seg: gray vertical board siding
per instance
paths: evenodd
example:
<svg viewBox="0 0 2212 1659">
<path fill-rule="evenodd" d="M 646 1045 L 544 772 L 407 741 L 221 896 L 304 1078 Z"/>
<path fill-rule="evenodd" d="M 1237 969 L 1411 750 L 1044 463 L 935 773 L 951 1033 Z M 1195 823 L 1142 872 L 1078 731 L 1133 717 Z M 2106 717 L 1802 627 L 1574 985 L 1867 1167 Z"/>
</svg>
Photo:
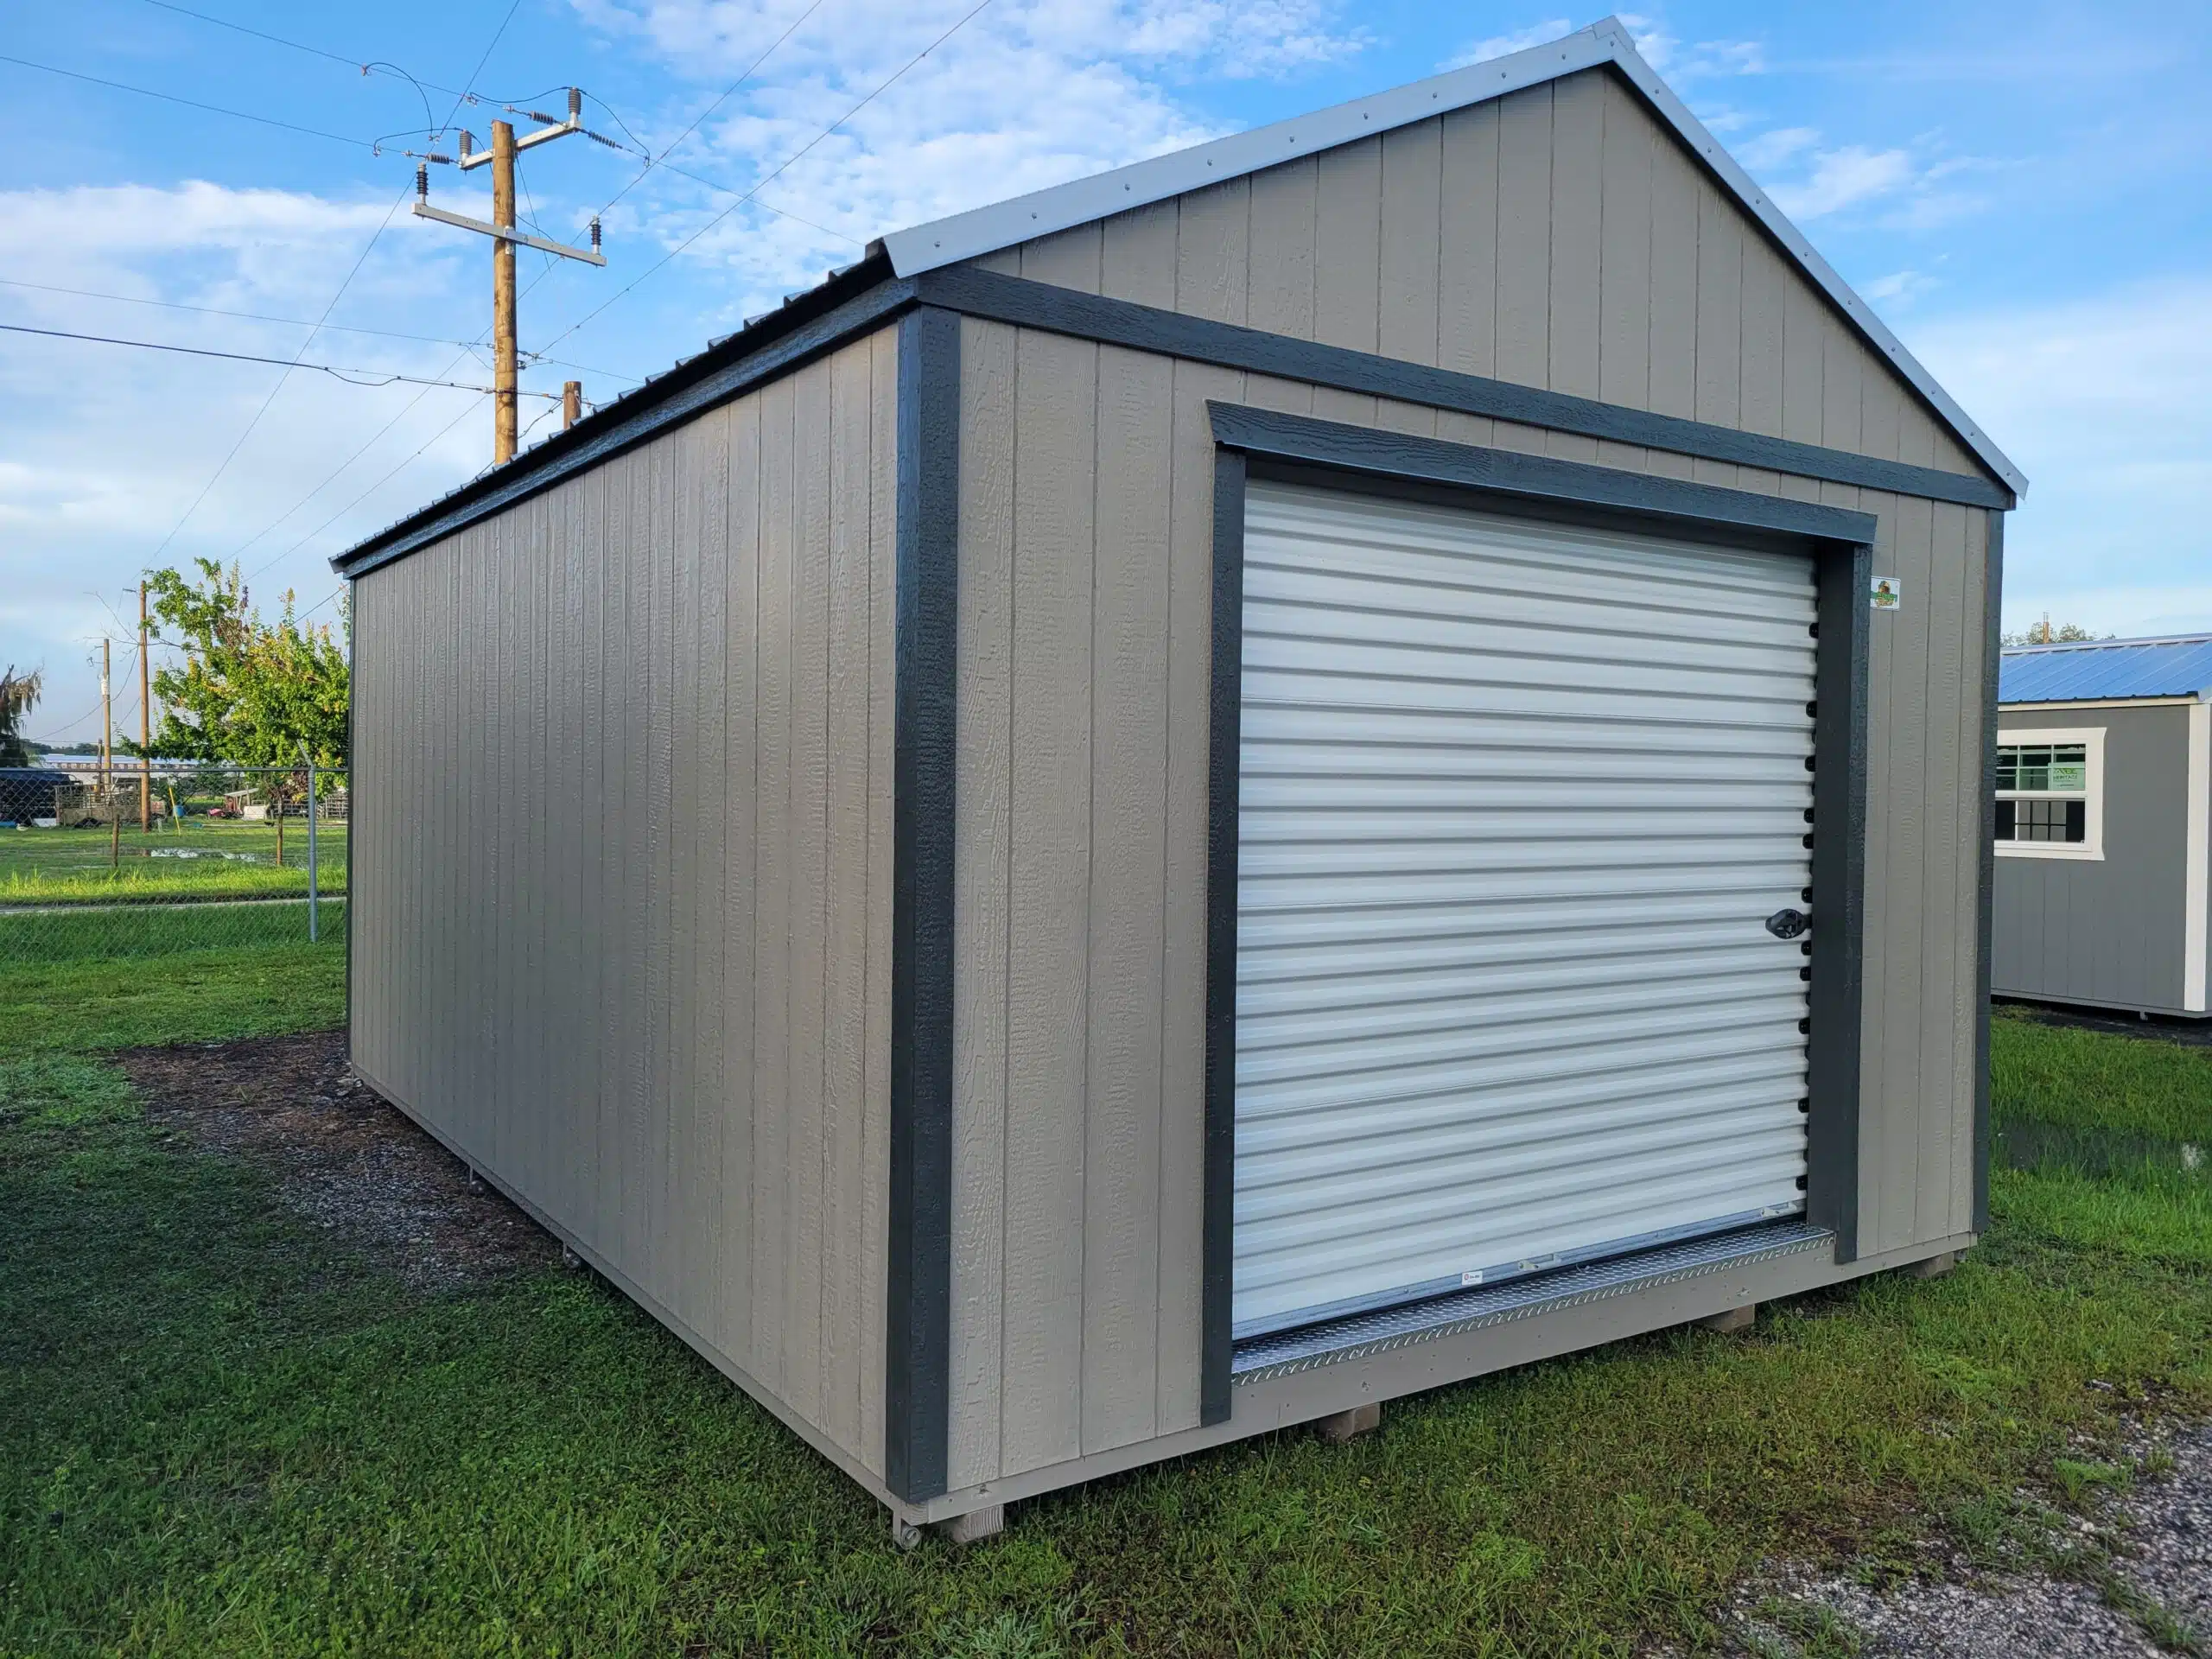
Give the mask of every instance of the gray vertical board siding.
<svg viewBox="0 0 2212 1659">
<path fill-rule="evenodd" d="M 758 836 L 760 820 L 759 756 L 761 748 L 760 677 L 764 634 L 760 567 L 762 503 L 762 395 L 742 399 L 729 410 L 728 582 L 731 599 L 725 637 L 725 710 L 730 745 L 726 763 L 728 799 L 722 849 L 727 904 L 722 918 L 726 969 L 721 1029 L 726 1117 L 719 1168 L 721 1213 L 715 1256 L 719 1329 L 748 1337 L 753 1326 L 755 1193 L 759 1187 L 760 1116 L 755 1037 L 758 1012 Z"/>
<path fill-rule="evenodd" d="M 1007 1067 L 1013 1100 L 1006 1130 L 1006 1224 L 1009 1238 L 1022 1241 L 1005 1255 L 1003 1455 L 1007 1470 L 1030 1469 L 1079 1454 L 1084 1339 L 1084 1166 L 1091 785 L 1090 705 L 1097 346 L 1024 330 L 1016 344 L 1014 599 Z"/>
<path fill-rule="evenodd" d="M 2101 861 L 1999 856 L 1994 860 L 1992 987 L 1997 995 L 2179 1012 L 2183 1002 L 2188 708 L 2162 705 L 2150 708 L 2051 709 L 2014 707 L 2000 709 L 1998 742 L 2013 730 L 2101 728 L 2105 731 L 2103 857 Z"/>
<path fill-rule="evenodd" d="M 794 382 L 790 378 L 766 387 L 760 398 L 758 708 L 757 711 L 753 1058 L 755 1107 L 750 1251 L 754 1375 L 781 1394 L 785 1326 L 785 1226 L 795 1179 L 791 1112 L 769 1110 L 769 1102 L 791 1103 L 793 1091 L 788 1071 L 796 918 L 791 874 L 791 789 L 793 705 L 792 591 L 794 585 Z"/>
<path fill-rule="evenodd" d="M 1632 101 L 1634 96 L 1620 81 L 1605 80 L 1602 158 L 1600 245 L 1592 257 L 1599 290 L 1599 383 L 1595 396 L 1608 403 L 1638 408 L 1649 407 L 1651 362 L 1653 225 L 1652 146 L 1649 118 Z"/>
<path fill-rule="evenodd" d="M 864 1196 L 889 1190 L 893 974 L 895 863 L 895 688 L 899 399 L 899 334 L 884 328 L 870 340 L 869 558 L 868 861 L 866 1030 L 863 1084 L 863 1201 L 861 1222 L 860 1452 L 864 1466 L 880 1478 L 886 1474 L 890 1205 L 867 1202 Z"/>
<path fill-rule="evenodd" d="M 1554 86 L 1547 84 L 1512 94 L 1500 101 L 1497 191 L 1496 373 L 1501 378 L 1538 385 L 1546 385 L 1550 367 L 1549 338 Z"/>
<path fill-rule="evenodd" d="M 1606 82 L 1602 77 L 1580 77 L 1560 84 L 1553 96 L 1549 268 L 1550 296 L 1548 311 L 1548 386 L 1579 396 L 1596 397 L 1601 386 L 1603 253 Z M 1564 458 L 1594 461 L 1595 443 L 1586 441 L 1585 450 Z"/>
<path fill-rule="evenodd" d="M 1224 307 L 1219 285 L 1201 281 L 1174 308 L 1275 332 L 1815 443 L 1822 442 L 1821 357 L 1828 350 L 1847 354 L 1898 398 L 1900 423 L 1920 433 L 1927 465 L 1978 477 L 1986 471 L 1716 183 L 1626 81 L 1601 67 L 1295 161 L 1160 206 L 1179 210 L 1178 268 L 1244 272 L 1243 315 Z M 1060 232 L 974 263 L 1096 292 L 1096 266 L 1076 251 L 1095 226 Z M 1425 326 L 1426 298 L 1407 283 L 1433 249 L 1439 280 L 1434 340 Z M 1732 486 L 1726 469 L 1667 455 L 1652 463 L 1663 474 Z M 1563 433 L 1545 451 L 1573 459 L 1612 458 Z M 1365 414 L 1323 392 L 1316 413 L 1364 424 Z M 1816 499 L 1806 480 L 1789 480 L 1790 494 Z M 1240 188 L 1245 212 L 1223 211 Z"/>
<path fill-rule="evenodd" d="M 961 325 L 962 388 L 959 458 L 954 942 L 954 1179 L 947 1482 L 956 1489 L 992 1479 L 1001 1468 L 1000 1404 L 1002 1393 L 1007 1090 L 1007 1059 L 1014 528 L 1014 524 L 1015 329 L 967 319 Z"/>
<path fill-rule="evenodd" d="M 830 362 L 811 364 L 794 375 L 794 575 L 791 614 L 792 690 L 788 819 L 791 896 L 787 1083 L 791 1100 L 791 1201 L 785 1211 L 785 1358 L 783 1396 L 810 1420 L 820 1421 L 828 1103 L 825 1097 L 825 997 L 828 968 L 829 659 L 830 486 Z"/>
<path fill-rule="evenodd" d="M 372 1082 L 641 1292 L 712 1357 L 870 1471 L 882 1471 L 889 1002 L 891 602 L 895 351 L 874 338 L 820 362 L 811 385 L 772 385 L 361 580 L 357 698 L 366 778 L 390 783 L 359 795 L 355 1052 Z"/>
<path fill-rule="evenodd" d="M 1439 120 L 1395 131 L 1382 137 L 1378 262 L 1380 312 L 1377 350 L 1383 354 L 1430 365 L 1438 363 L 1442 231 L 1443 124 Z"/>
<path fill-rule="evenodd" d="M 963 330 L 957 1141 L 952 1486 L 1012 1476 L 1092 1448 L 1096 1430 L 1172 1433 L 1198 1423 L 1206 787 L 1214 452 L 1204 405 L 1210 397 L 1294 410 L 1309 400 L 1299 384 L 1177 362 L 1164 400 L 1142 416 L 1159 385 L 1132 377 L 1128 353 L 1047 359 L 1034 332 L 970 321 Z M 1980 540 L 1951 538 L 1937 582 L 1931 505 L 1864 491 L 1855 503 L 1879 521 L 1878 570 L 1907 575 L 1921 629 L 1897 656 L 1893 615 L 1868 619 L 1888 663 L 1917 667 L 1918 689 L 1870 714 L 1869 832 L 1887 834 L 1890 891 L 1915 895 L 1867 922 L 1862 1023 L 1862 1255 L 1913 1242 L 1922 1219 L 1967 1201 L 1968 1174 L 1954 1154 L 1945 1195 L 1919 1198 L 1921 1143 L 1952 1134 L 1972 1103 L 1959 1065 L 1955 985 L 1973 948 L 1972 887 L 1958 884 L 1959 836 L 1938 845 L 1923 834 L 1930 746 L 1897 724 L 1966 728 L 1980 706 L 1962 642 L 1980 615 Z M 1151 1056 L 1153 1036 L 1101 976 L 1149 933 L 1150 919 L 1106 911 L 1106 894 L 1159 907 L 1157 1140 L 1128 1115 L 1141 1081 L 1121 1073 L 1123 1053 Z M 1096 1294 L 1141 1295 L 1142 1280 L 1098 1267 L 1124 1262 L 1131 1183 L 1157 1160 L 1154 1351 L 1101 1363 L 1101 1343 L 1133 1341 L 1129 1306 Z M 1137 798 L 1101 799 L 1135 705 L 1124 694 L 1133 679 L 1165 688 L 1164 779 L 1148 823 Z M 1116 480 L 1149 474 L 1166 429 L 1165 565 L 1156 519 Z M 1943 1005 L 1922 1001 L 1917 972 L 1928 958 L 1951 964 Z M 1785 495 L 1809 481 L 1745 469 L 1738 486 Z M 1621 446 L 1617 465 L 1662 473 L 1668 458 Z M 1158 849 L 1158 887 L 1125 885 L 1123 875 Z M 1040 864 L 1066 871 L 1070 893 L 1033 893 Z M 1413 412 L 1382 400 L 1372 423 L 1401 430 Z M 1912 1061 L 1885 1069 L 1878 1020 Z M 1036 1332 L 1051 1331 L 1065 1347 L 1057 1366 L 1036 1351 Z M 1165 582 L 1163 634 L 1146 599 L 1144 582 Z M 1951 659 L 1930 674 L 1929 632 L 1950 639 Z M 1135 653 L 1148 638 L 1163 660 L 1145 665 Z M 1050 1189 L 1052 1202 L 1024 1201 L 1024 1185 Z M 1544 433 L 1520 429 L 1521 448 L 1541 448 Z"/>
<path fill-rule="evenodd" d="M 1249 289 L 1246 301 L 1246 322 L 1249 327 L 1300 339 L 1314 338 L 1316 290 L 1316 231 L 1318 162 L 1309 157 L 1251 176 L 1247 238 Z"/>
<path fill-rule="evenodd" d="M 823 1019 L 823 1180 L 820 1232 L 825 1246 L 820 1313 L 823 1361 L 821 1421 L 839 1444 L 860 1444 L 867 1193 L 866 1022 L 869 876 L 869 653 L 872 629 L 871 492 L 872 346 L 863 339 L 830 359 L 830 416 L 828 680 L 827 873 Z"/>
<path fill-rule="evenodd" d="M 1500 115 L 1497 105 L 1487 104 L 1447 114 L 1440 123 L 1441 211 L 1439 239 L 1440 274 L 1438 365 L 1449 370 L 1486 376 L 1496 373 L 1496 282 Z"/>
<path fill-rule="evenodd" d="M 1091 1452 L 1153 1435 L 1156 1382 L 1162 1009 L 1158 992 L 1163 970 L 1171 423 L 1173 362 L 1109 346 L 1099 353 L 1096 450 L 1097 546 L 1114 550 L 1095 568 L 1091 648 L 1090 848 L 1084 1167 L 1103 1172 L 1084 1184 L 1083 1450 Z"/>
</svg>

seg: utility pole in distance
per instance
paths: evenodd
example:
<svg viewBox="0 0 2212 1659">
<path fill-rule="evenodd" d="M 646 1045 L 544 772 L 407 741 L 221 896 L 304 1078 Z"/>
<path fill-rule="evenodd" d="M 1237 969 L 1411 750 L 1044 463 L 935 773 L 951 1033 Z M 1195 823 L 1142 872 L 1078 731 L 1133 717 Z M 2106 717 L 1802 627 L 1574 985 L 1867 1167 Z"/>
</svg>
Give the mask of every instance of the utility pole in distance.
<svg viewBox="0 0 2212 1659">
<path fill-rule="evenodd" d="M 143 579 L 139 586 L 139 672 L 141 699 L 141 834 L 151 832 L 150 712 L 149 648 L 149 626 L 146 583 Z"/>
<path fill-rule="evenodd" d="M 476 151 L 471 133 L 461 131 L 458 164 L 464 171 L 487 163 L 493 168 L 493 220 L 489 223 L 430 207 L 428 200 L 428 161 L 448 162 L 453 158 L 431 154 L 417 168 L 416 215 L 485 234 L 493 239 L 493 304 L 495 464 L 512 460 L 518 445 L 517 396 L 518 371 L 516 327 L 515 248 L 518 244 L 602 268 L 607 262 L 600 251 L 601 231 L 597 218 L 591 221 L 591 250 L 579 249 L 520 232 L 515 226 L 515 159 L 521 150 L 576 132 L 583 132 L 581 90 L 569 87 L 567 118 L 562 122 L 531 111 L 531 118 L 545 124 L 518 139 L 512 123 L 494 120 L 491 150 Z"/>
<path fill-rule="evenodd" d="M 582 415 L 582 382 L 575 380 L 564 381 L 563 397 L 563 429 L 566 430 L 574 425 Z"/>
</svg>

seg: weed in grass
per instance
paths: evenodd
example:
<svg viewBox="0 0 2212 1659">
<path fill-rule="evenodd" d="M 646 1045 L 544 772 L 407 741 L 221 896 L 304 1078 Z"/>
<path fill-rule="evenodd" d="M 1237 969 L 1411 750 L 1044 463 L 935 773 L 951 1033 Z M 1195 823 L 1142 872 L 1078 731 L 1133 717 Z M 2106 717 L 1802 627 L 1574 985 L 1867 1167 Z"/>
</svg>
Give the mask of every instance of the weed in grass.
<svg viewBox="0 0 2212 1659">
<path fill-rule="evenodd" d="M 2079 1507 L 2092 1495 L 2106 1492 L 2125 1492 L 2133 1487 L 2135 1471 L 2128 1464 L 2096 1462 L 2063 1457 L 2054 1459 L 2051 1471 L 2063 1497 L 2070 1504 Z"/>
<path fill-rule="evenodd" d="M 1768 1652 L 1787 1659 L 1853 1659 L 1865 1647 L 1865 1636 L 1834 1610 L 1816 1603 L 1779 1598 L 1767 1598 L 1753 1610 L 1753 1617 L 1766 1624 L 1784 1640 L 1779 1643 L 1764 1632 L 1756 1633 L 1753 1640 Z"/>
</svg>

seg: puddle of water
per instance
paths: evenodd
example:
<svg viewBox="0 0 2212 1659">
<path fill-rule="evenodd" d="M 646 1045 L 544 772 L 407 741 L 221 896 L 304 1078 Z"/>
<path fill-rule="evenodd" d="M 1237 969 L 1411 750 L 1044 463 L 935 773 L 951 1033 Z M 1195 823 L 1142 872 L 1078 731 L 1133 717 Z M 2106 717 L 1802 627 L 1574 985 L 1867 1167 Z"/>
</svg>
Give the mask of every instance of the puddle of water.
<svg viewBox="0 0 2212 1659">
<path fill-rule="evenodd" d="M 2134 1173 L 2148 1168 L 2181 1171 L 2212 1180 L 2212 1147 L 2122 1132 L 2055 1124 L 2034 1119 L 2019 1119 L 1995 1127 L 1993 1149 L 1995 1160 L 2012 1168 L 2065 1169 L 2098 1178 Z"/>
</svg>

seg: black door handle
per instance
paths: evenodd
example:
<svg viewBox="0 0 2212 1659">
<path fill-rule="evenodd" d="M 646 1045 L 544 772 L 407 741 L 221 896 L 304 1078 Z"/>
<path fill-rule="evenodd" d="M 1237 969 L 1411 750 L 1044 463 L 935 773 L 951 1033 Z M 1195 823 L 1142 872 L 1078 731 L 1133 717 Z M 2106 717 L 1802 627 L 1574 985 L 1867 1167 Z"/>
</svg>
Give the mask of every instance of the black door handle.
<svg viewBox="0 0 2212 1659">
<path fill-rule="evenodd" d="M 1764 925 L 1770 933 L 1778 939 L 1791 940 L 1808 932 L 1812 925 L 1812 918 L 1804 912 L 1795 909 L 1786 908 L 1776 912 L 1765 919 Z"/>
</svg>

